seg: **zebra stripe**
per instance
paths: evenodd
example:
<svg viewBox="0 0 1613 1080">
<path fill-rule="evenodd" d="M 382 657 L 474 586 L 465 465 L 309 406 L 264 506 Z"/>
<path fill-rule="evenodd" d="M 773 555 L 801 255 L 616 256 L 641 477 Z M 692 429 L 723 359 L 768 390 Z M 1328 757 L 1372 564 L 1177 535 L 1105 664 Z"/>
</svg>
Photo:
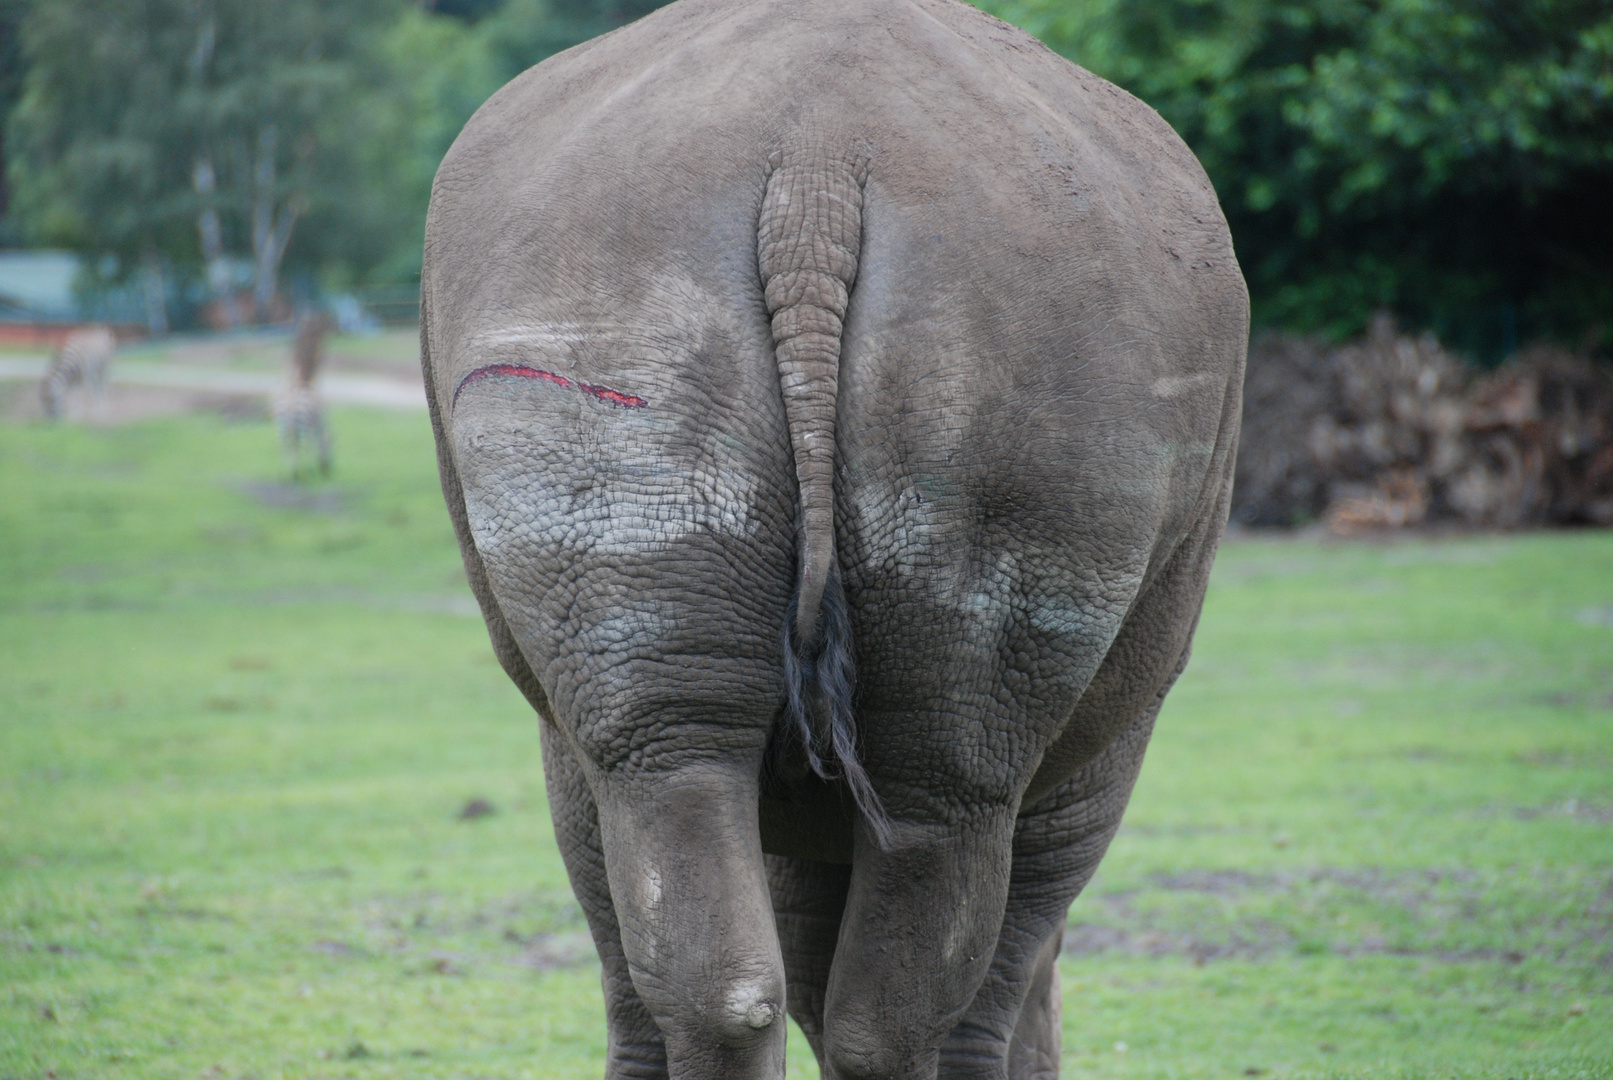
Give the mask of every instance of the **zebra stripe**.
<svg viewBox="0 0 1613 1080">
<path fill-rule="evenodd" d="M 86 412 L 93 410 L 103 397 L 107 371 L 116 349 L 116 339 L 108 327 L 94 326 L 74 331 L 68 335 L 54 355 L 40 388 L 42 406 L 46 416 L 52 419 L 60 418 L 66 410 L 70 392 L 81 389 L 86 400 Z"/>
</svg>

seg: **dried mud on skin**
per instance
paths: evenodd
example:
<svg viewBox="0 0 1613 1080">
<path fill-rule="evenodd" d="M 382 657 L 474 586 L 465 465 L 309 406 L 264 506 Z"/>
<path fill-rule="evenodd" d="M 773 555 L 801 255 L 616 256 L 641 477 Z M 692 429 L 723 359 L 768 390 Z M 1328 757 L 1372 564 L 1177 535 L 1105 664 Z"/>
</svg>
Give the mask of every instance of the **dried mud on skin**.
<svg viewBox="0 0 1613 1080">
<path fill-rule="evenodd" d="M 1589 358 L 1547 345 L 1530 348 L 1496 371 L 1475 373 L 1430 337 L 1401 335 L 1390 318 L 1381 315 L 1361 341 L 1334 348 L 1290 335 L 1264 334 L 1251 344 L 1232 518 L 1245 525 L 1293 525 L 1320 518 L 1339 534 L 1441 521 L 1483 527 L 1565 524 L 1613 525 L 1613 371 Z"/>
</svg>

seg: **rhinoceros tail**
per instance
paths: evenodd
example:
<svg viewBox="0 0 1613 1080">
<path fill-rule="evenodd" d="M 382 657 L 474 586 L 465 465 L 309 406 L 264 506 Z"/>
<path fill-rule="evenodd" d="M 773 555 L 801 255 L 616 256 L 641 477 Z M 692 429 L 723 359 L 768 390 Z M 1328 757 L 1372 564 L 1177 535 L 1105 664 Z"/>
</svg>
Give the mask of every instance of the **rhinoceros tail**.
<svg viewBox="0 0 1613 1080">
<path fill-rule="evenodd" d="M 814 772 L 827 779 L 843 776 L 879 845 L 887 847 L 890 823 L 859 759 L 852 703 L 854 673 L 851 628 L 836 558 L 834 512 L 835 428 L 842 327 L 859 262 L 866 164 L 822 151 L 795 151 L 775 156 L 758 221 L 758 263 L 771 328 L 799 487 L 797 588 L 786 618 L 784 638 L 790 717 Z"/>
</svg>

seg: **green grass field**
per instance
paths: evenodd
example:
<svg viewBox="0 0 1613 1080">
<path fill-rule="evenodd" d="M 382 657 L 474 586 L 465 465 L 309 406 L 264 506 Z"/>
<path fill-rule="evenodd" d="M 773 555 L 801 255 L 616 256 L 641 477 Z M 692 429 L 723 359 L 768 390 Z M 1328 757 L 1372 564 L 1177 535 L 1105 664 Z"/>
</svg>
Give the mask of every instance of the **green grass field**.
<svg viewBox="0 0 1613 1080">
<path fill-rule="evenodd" d="M 338 475 L 310 489 L 283 484 L 272 427 L 199 415 L 110 429 L 0 426 L 0 1078 L 598 1077 L 603 1030 L 596 969 L 549 830 L 534 719 L 493 661 L 441 506 L 425 418 L 349 410 L 334 415 Z M 1167 705 L 1125 825 L 1093 885 L 1074 907 L 1065 963 L 1065 1075 L 1079 1077 L 1613 1077 L 1613 533 L 1583 532 L 1346 544 L 1307 539 L 1240 539 L 1223 547 L 1191 666 Z M 797 1035 L 790 1075 L 817 1074 Z M 462 819 L 472 798 L 496 812 Z"/>
</svg>

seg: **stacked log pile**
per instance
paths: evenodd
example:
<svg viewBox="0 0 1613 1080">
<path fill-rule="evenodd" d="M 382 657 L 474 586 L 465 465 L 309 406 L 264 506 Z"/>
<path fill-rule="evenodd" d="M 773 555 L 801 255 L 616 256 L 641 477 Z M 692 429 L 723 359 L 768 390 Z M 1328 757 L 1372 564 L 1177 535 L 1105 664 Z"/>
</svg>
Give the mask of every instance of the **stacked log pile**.
<svg viewBox="0 0 1613 1080">
<path fill-rule="evenodd" d="M 1556 347 L 1535 347 L 1493 372 L 1476 373 L 1428 336 L 1412 337 L 1398 333 L 1391 319 L 1380 316 L 1362 340 L 1336 348 L 1285 335 L 1262 335 L 1251 347 L 1232 517 L 1247 525 L 1293 525 L 1321 519 L 1339 533 L 1446 520 L 1491 527 L 1554 523 L 1613 524 L 1613 372 L 1590 359 Z"/>
</svg>

